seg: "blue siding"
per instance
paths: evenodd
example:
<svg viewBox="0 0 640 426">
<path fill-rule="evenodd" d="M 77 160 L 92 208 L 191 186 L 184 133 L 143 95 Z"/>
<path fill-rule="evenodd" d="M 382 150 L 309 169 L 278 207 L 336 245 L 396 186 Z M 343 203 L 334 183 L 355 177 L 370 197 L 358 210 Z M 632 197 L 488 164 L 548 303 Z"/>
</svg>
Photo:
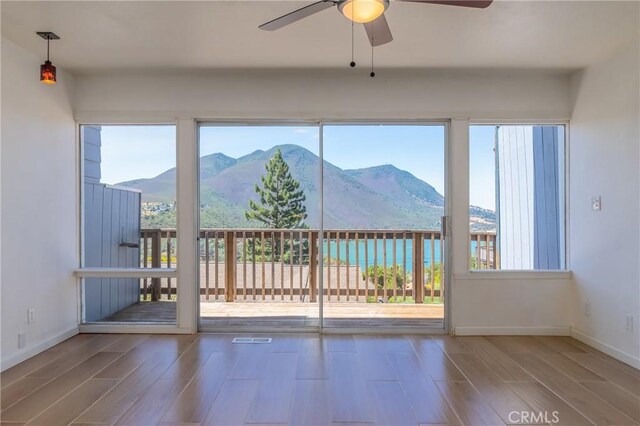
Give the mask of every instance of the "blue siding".
<svg viewBox="0 0 640 426">
<path fill-rule="evenodd" d="M 564 231 L 563 186 L 563 155 L 564 131 L 561 126 L 500 126 L 496 131 L 496 184 L 499 243 L 502 269 L 531 269 L 538 270 L 561 269 L 563 265 L 563 243 L 562 236 Z"/>
<path fill-rule="evenodd" d="M 122 243 L 139 243 L 141 196 L 139 192 L 120 188 L 116 188 L 100 183 L 101 141 L 99 127 L 85 126 L 82 131 L 85 157 L 84 210 L 85 232 L 85 266 L 90 267 L 139 267 L 140 249 L 121 247 Z M 84 292 L 85 320 L 90 322 L 102 319 L 139 301 L 139 279 L 131 278 L 86 278 Z"/>
<path fill-rule="evenodd" d="M 535 126 L 533 130 L 534 164 L 534 233 L 535 237 L 534 244 L 534 269 L 561 269 L 561 224 L 560 191 L 559 160 L 558 155 L 559 149 L 558 126 Z"/>
</svg>

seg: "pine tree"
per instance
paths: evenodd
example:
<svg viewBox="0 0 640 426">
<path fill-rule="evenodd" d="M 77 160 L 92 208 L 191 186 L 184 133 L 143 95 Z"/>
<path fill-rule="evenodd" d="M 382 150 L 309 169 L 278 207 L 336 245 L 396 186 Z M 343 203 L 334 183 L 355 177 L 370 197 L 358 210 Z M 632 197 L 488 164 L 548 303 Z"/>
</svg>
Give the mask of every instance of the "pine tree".
<svg viewBox="0 0 640 426">
<path fill-rule="evenodd" d="M 307 216 L 305 204 L 306 198 L 298 182 L 291 176 L 288 164 L 283 158 L 279 148 L 275 154 L 265 166 L 266 174 L 261 177 L 262 187 L 256 184 L 255 191 L 259 196 L 259 203 L 249 199 L 249 210 L 244 213 L 247 220 L 257 220 L 268 228 L 277 229 L 303 229 L 308 227 L 303 223 Z M 299 242 L 294 242 L 294 252 L 289 254 L 290 246 L 288 240 L 281 241 L 277 237 L 275 240 L 267 239 L 264 245 L 260 242 L 256 244 L 251 243 L 249 249 L 252 255 L 257 255 L 263 260 L 290 261 L 289 256 L 295 256 L 294 261 L 298 261 L 297 256 L 299 248 Z M 303 247 L 304 254 L 308 254 L 308 244 L 304 242 Z M 280 253 L 282 246 L 284 246 L 284 252 Z"/>
<path fill-rule="evenodd" d="M 250 210 L 244 213 L 247 220 L 256 220 L 263 223 L 267 228 L 282 229 L 293 229 L 302 228 L 307 215 L 304 203 L 306 199 L 304 192 L 300 187 L 300 183 L 291 176 L 288 165 L 283 158 L 279 148 L 265 166 L 266 174 L 261 177 L 262 187 L 255 185 L 255 191 L 259 196 L 259 203 L 249 199 Z"/>
</svg>

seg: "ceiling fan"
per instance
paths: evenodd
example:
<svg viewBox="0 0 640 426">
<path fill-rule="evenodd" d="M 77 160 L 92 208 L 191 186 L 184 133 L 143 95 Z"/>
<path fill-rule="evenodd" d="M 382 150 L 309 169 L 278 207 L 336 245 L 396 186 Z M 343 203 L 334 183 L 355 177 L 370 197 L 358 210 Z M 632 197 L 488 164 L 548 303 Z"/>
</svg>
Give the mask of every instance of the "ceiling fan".
<svg viewBox="0 0 640 426">
<path fill-rule="evenodd" d="M 389 0 L 321 0 L 277 18 L 259 26 L 261 30 L 273 31 L 334 6 L 346 17 L 356 23 L 362 23 L 372 46 L 378 46 L 391 42 L 393 38 L 384 13 L 389 6 Z M 489 6 L 493 0 L 394 0 L 404 2 L 425 3 L 483 9 Z"/>
</svg>

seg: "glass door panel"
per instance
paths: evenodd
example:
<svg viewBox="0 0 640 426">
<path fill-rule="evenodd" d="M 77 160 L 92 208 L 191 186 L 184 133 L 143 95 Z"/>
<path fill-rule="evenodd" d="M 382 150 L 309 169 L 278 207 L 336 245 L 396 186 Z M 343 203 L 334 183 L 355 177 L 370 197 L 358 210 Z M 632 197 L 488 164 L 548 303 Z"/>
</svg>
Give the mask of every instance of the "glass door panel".
<svg viewBox="0 0 640 426">
<path fill-rule="evenodd" d="M 324 193 L 323 285 L 324 289 L 323 324 L 325 328 L 345 328 L 368 329 L 372 327 L 432 328 L 440 331 L 444 326 L 444 243 L 441 233 L 442 218 L 445 214 L 445 125 L 323 125 Z"/>
<path fill-rule="evenodd" d="M 314 126 L 217 125 L 199 126 L 200 268 L 200 326 L 201 330 L 242 329 L 250 330 L 279 328 L 296 329 L 312 329 L 318 326 L 319 310 L 317 300 L 317 238 L 320 219 L 319 144 L 319 128 Z"/>
</svg>

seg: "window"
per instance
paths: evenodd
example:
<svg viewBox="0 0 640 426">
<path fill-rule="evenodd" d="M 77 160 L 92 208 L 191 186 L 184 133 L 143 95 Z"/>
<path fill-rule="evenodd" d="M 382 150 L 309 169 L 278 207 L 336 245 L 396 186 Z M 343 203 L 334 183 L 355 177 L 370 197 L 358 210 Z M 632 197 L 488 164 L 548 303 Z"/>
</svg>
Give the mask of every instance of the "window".
<svg viewBox="0 0 640 426">
<path fill-rule="evenodd" d="M 530 270 L 553 270 L 564 269 L 565 203 L 564 187 L 565 179 L 564 167 L 565 129 L 560 125 L 473 125 L 470 129 L 470 269 Z"/>
<path fill-rule="evenodd" d="M 176 243 L 176 126 L 146 125 L 108 126 L 82 125 L 81 130 L 81 142 L 83 150 L 83 256 L 85 269 L 98 271 L 97 275 L 84 275 L 83 288 L 84 303 L 83 310 L 84 322 L 175 322 L 177 286 L 174 270 L 177 262 Z M 139 268 L 167 269 L 156 275 L 140 275 Z"/>
</svg>

